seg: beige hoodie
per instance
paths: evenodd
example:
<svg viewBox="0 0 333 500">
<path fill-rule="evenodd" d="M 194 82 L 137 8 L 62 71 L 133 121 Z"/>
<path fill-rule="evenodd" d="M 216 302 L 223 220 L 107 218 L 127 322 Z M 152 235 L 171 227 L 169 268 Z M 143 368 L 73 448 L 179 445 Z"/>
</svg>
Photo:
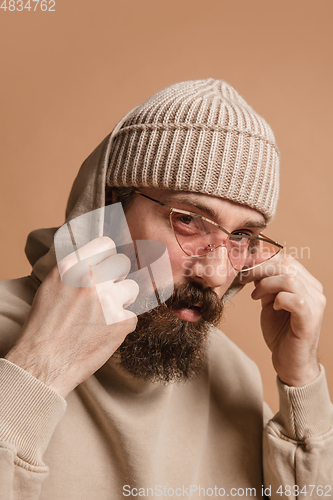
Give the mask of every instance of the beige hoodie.
<svg viewBox="0 0 333 500">
<path fill-rule="evenodd" d="M 164 385 L 137 380 L 120 368 L 116 354 L 99 370 L 70 394 L 66 401 L 38 380 L 6 360 L 0 359 L 0 500 L 109 500 L 138 497 L 159 498 L 245 497 L 262 498 L 264 483 L 268 497 L 274 499 L 297 497 L 296 483 L 303 494 L 299 498 L 333 496 L 333 454 L 332 411 L 323 368 L 317 380 L 302 388 L 288 387 L 278 381 L 280 411 L 273 419 L 269 410 L 263 415 L 262 387 L 258 368 L 219 330 L 212 327 L 206 364 L 201 375 L 189 383 Z M 0 284 L 0 356 L 4 356 L 14 343 L 27 316 L 36 290 L 47 274 L 56 264 L 53 242 L 55 228 L 31 232 L 27 240 L 26 253 L 32 265 L 32 275 L 18 280 L 5 281 Z M 68 202 L 66 217 L 71 219 L 104 205 L 105 176 L 110 149 L 109 135 L 85 161 L 74 183 Z M 96 237 L 101 235 L 101 227 L 96 225 Z M 229 297 L 238 289 L 234 287 Z"/>
</svg>

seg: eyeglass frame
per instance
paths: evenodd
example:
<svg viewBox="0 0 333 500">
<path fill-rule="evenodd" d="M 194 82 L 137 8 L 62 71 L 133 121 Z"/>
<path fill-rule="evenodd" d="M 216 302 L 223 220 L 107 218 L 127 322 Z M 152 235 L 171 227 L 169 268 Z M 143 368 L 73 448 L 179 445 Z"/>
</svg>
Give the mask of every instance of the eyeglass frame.
<svg viewBox="0 0 333 500">
<path fill-rule="evenodd" d="M 145 194 L 141 193 L 138 189 L 134 189 L 134 193 L 138 194 L 167 208 L 170 210 L 169 216 L 170 222 L 171 227 L 175 238 L 180 248 L 187 256 L 195 258 L 204 256 L 217 249 L 224 246 L 227 250 L 228 258 L 233 268 L 238 272 L 242 272 L 242 270 L 238 270 L 235 268 L 229 255 L 229 250 L 224 243 L 217 246 L 200 255 L 191 255 L 186 252 L 183 248 L 179 242 L 174 229 L 172 221 L 172 213 L 179 213 L 196 217 L 216 226 L 218 228 L 228 236 L 227 240 L 234 235 L 215 222 L 208 218 L 194 212 L 174 208 L 165 203 L 155 199 Z M 256 240 L 263 241 L 278 247 L 278 251 L 273 255 L 266 260 L 254 266 L 246 268 L 243 272 L 246 272 L 260 266 L 274 257 L 283 249 L 283 246 L 273 240 L 262 234 L 257 235 L 244 235 L 247 239 L 252 240 Z"/>
</svg>

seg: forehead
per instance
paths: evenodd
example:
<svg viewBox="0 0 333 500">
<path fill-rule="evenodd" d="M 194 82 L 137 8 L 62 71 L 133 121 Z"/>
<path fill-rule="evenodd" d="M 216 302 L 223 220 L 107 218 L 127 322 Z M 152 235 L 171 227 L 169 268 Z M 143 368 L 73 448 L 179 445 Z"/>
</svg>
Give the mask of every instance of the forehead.
<svg viewBox="0 0 333 500">
<path fill-rule="evenodd" d="M 201 212 L 206 216 L 221 224 L 228 222 L 233 222 L 248 226 L 264 228 L 266 224 L 264 216 L 259 211 L 238 203 L 233 202 L 229 200 L 200 193 L 152 188 L 140 188 L 140 191 L 175 208 L 183 208 L 190 211 Z"/>
</svg>

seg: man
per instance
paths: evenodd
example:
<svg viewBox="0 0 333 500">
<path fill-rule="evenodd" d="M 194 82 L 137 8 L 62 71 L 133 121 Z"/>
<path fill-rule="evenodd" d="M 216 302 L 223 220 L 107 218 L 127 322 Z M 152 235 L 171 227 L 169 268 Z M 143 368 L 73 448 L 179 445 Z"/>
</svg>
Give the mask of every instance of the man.
<svg viewBox="0 0 333 500">
<path fill-rule="evenodd" d="M 323 369 L 318 363 L 316 351 L 325 301 L 320 283 L 294 260 L 279 253 L 280 246 L 261 232 L 275 213 L 278 190 L 278 151 L 270 128 L 227 83 L 211 79 L 177 84 L 165 89 L 128 114 L 83 164 L 70 194 L 66 216 L 67 222 L 112 202 L 122 202 L 133 241 L 158 240 L 167 246 L 174 282 L 174 294 L 156 308 L 137 316 L 133 311 L 139 291 L 138 283 L 127 278 L 132 261 L 116 251 L 114 240 L 105 237 L 98 224 L 93 238 L 78 250 L 80 259 L 89 261 L 89 272 L 78 271 L 79 286 L 68 286 L 60 280 L 78 264 L 75 251 L 56 264 L 53 240 L 55 229 L 35 231 L 28 238 L 26 253 L 33 267 L 32 276 L 1 284 L 1 405 L 0 434 L 1 498 L 48 499 L 104 499 L 143 496 L 154 498 L 163 497 L 243 496 L 279 498 L 331 495 L 333 443 L 332 412 Z M 262 439 L 263 406 L 260 377 L 254 364 L 212 324 L 218 324 L 224 303 L 250 280 L 256 284 L 253 298 L 262 300 L 262 327 L 278 377 L 281 410 L 274 418 L 266 408 L 264 435 Z M 86 286 L 90 278 L 95 286 Z"/>
</svg>

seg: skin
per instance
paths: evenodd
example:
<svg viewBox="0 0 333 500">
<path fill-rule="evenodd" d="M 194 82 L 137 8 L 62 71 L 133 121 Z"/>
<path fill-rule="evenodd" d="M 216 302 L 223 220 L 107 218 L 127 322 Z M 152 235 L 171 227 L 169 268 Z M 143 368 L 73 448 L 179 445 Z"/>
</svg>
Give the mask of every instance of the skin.
<svg viewBox="0 0 333 500">
<path fill-rule="evenodd" d="M 49 274 L 38 290 L 29 315 L 24 325 L 19 340 L 5 358 L 27 371 L 64 397 L 102 366 L 116 350 L 129 332 L 135 330 L 137 319 L 134 314 L 123 308 L 134 301 L 139 291 L 136 283 L 126 278 L 129 268 L 129 262 L 119 265 L 113 242 L 105 237 L 94 240 L 80 249 L 82 259 L 105 250 L 107 256 L 100 263 L 96 255 L 92 261 L 91 270 L 93 275 L 103 272 L 106 265 L 116 269 L 115 279 L 92 287 L 70 287 L 63 285 L 57 265 Z M 317 348 L 325 301 L 321 284 L 298 262 L 286 254 L 280 254 L 268 262 L 240 277 L 242 283 L 254 283 L 253 300 L 261 300 L 262 305 L 261 324 L 264 338 L 272 353 L 273 365 L 280 379 L 290 386 L 304 386 L 316 379 L 320 372 L 317 356 Z M 175 283 L 198 282 L 205 288 L 210 287 L 221 298 L 238 274 L 230 264 L 225 247 L 221 247 L 205 257 L 191 259 L 182 252 L 170 228 L 167 209 L 139 195 L 135 196 L 126 213 L 126 217 L 133 239 L 153 239 L 161 241 L 167 245 Z M 253 234 L 259 234 L 264 223 L 263 215 L 253 209 L 229 201 L 198 193 L 186 193 L 186 203 L 181 200 L 185 193 L 143 187 L 140 191 L 171 206 L 209 216 L 193 205 L 200 203 L 217 214 L 214 220 L 230 232 L 245 229 Z M 75 260 L 72 255 L 63 260 L 60 267 L 61 275 L 73 266 Z M 82 275 L 82 285 L 86 284 L 87 276 Z M 104 315 L 107 310 L 108 326 Z"/>
</svg>

